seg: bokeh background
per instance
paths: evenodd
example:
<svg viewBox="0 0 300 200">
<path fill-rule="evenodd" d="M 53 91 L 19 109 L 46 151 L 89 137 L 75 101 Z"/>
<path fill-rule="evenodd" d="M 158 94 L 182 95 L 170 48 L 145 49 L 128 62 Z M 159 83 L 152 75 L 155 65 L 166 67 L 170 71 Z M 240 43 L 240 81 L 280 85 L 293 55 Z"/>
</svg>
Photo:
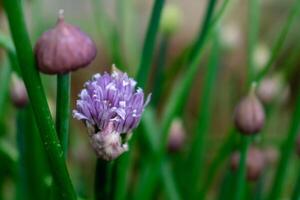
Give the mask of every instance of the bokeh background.
<svg viewBox="0 0 300 200">
<path fill-rule="evenodd" d="M 149 0 L 29 0 L 23 2 L 25 7 L 26 21 L 33 45 L 40 35 L 55 24 L 59 9 L 64 9 L 66 21 L 80 27 L 84 31 L 90 35 L 97 44 L 98 52 L 96 58 L 89 67 L 72 73 L 72 109 L 74 108 L 77 96 L 84 83 L 95 73 L 99 73 L 110 70 L 111 65 L 115 64 L 126 71 L 129 75 L 133 76 L 139 64 L 145 33 L 150 15 L 153 1 Z M 221 46 L 218 73 L 216 83 L 211 102 L 212 108 L 210 114 L 212 119 L 209 125 L 204 154 L 205 158 L 204 170 L 209 167 L 213 157 L 226 138 L 233 125 L 233 111 L 240 98 L 247 93 L 246 81 L 247 75 L 247 39 L 249 30 L 248 7 L 248 1 L 231 0 L 228 8 L 218 26 L 219 41 Z M 271 110 L 266 124 L 261 134 L 253 141 L 267 151 L 270 151 L 276 163 L 279 147 L 287 134 L 291 116 L 300 81 L 300 48 L 299 37 L 300 31 L 299 24 L 300 16 L 297 16 L 296 22 L 289 32 L 282 49 L 273 66 L 272 71 L 268 76 L 272 79 L 277 78 L 278 85 L 274 99 L 265 106 Z M 198 32 L 206 7 L 207 1 L 201 0 L 167 0 L 165 6 L 172 5 L 178 10 L 177 27 L 170 37 L 169 44 L 166 55 L 165 71 L 168 74 L 163 86 L 163 94 L 158 102 L 158 120 L 163 110 L 177 78 L 183 74 L 186 66 L 177 62 L 184 51 L 192 43 Z M 68 165 L 74 183 L 80 194 L 88 199 L 92 198 L 95 165 L 96 157 L 88 142 L 87 132 L 83 124 L 72 118 L 70 134 L 70 147 Z M 258 35 L 254 53 L 255 70 L 260 71 L 266 64 L 271 55 L 273 45 L 295 1 L 289 0 L 260 0 L 259 26 Z M 190 167 L 181 165 L 181 159 L 185 158 L 188 147 L 192 142 L 198 115 L 199 102 L 201 97 L 203 81 L 206 74 L 211 43 L 207 43 L 199 65 L 202 65 L 193 84 L 186 107 L 181 118 L 185 132 L 185 139 L 183 147 L 180 151 L 169 155 L 172 160 L 172 165 L 183 175 Z M 16 141 L 15 117 L 16 111 L 8 97 L 4 109 L 5 116 L 1 122 L 1 128 L 5 134 L 1 134 L 4 142 L 15 151 Z M 56 77 L 43 74 L 43 82 L 46 88 L 49 103 L 54 117 L 55 109 Z M 295 182 L 299 161 L 295 153 L 289 168 L 284 192 L 284 196 L 289 196 Z M 224 173 L 228 168 L 228 161 L 221 166 L 210 190 L 208 199 L 214 199 L 217 195 Z M 5 199 L 14 199 L 14 181 L 3 173 L 3 189 Z M 139 172 L 139 158 L 143 156 L 138 152 L 142 147 L 137 144 L 132 150 L 136 152 L 130 189 L 134 188 L 134 181 Z M 152 75 L 154 71 L 159 52 L 159 45 L 163 38 L 163 34 L 160 30 L 156 42 L 156 48 L 153 59 Z M 9 31 L 5 14 L 0 10 L 0 30 L 8 35 Z M 276 165 L 272 163 L 267 171 L 266 191 L 267 190 Z M 5 52 L 0 49 L 0 68 L 7 63 Z M 150 93 L 154 87 L 153 74 L 149 79 L 146 93 Z M 219 0 L 218 5 L 223 3 Z"/>
</svg>

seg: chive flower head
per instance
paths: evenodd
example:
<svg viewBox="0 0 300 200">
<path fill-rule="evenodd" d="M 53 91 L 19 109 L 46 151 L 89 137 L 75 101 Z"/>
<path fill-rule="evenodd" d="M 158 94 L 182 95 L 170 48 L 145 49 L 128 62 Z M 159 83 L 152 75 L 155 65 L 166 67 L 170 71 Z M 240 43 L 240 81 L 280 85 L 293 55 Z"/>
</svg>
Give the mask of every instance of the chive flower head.
<svg viewBox="0 0 300 200">
<path fill-rule="evenodd" d="M 130 137 L 131 131 L 138 126 L 145 107 L 150 102 L 150 94 L 144 101 L 144 91 L 140 88 L 136 88 L 136 81 L 131 78 L 129 78 L 127 74 L 120 71 L 114 70 L 111 74 L 107 73 L 99 74 L 95 74 L 92 78 L 92 80 L 86 82 L 85 87 L 80 93 L 76 104 L 76 108 L 73 112 L 73 117 L 84 122 L 88 129 L 91 143 L 98 156 L 106 160 L 113 160 L 124 152 L 128 150 L 128 146 L 127 142 Z"/>
</svg>

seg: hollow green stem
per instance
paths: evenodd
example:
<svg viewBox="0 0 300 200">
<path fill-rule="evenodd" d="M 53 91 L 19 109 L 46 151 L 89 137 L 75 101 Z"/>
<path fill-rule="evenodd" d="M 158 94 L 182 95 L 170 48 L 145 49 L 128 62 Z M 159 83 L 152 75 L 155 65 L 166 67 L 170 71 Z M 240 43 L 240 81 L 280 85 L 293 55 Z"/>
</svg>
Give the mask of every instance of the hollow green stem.
<svg viewBox="0 0 300 200">
<path fill-rule="evenodd" d="M 110 187 L 113 187 L 111 183 L 112 181 L 112 176 L 113 162 L 110 162 L 99 159 L 97 159 L 96 166 L 95 176 L 94 187 L 94 198 L 95 200 L 112 199 L 111 189 L 113 189 Z"/>
<path fill-rule="evenodd" d="M 174 191 L 178 191 L 176 183 L 174 179 L 173 171 L 169 164 L 168 160 L 162 159 L 159 156 L 159 141 L 157 136 L 156 138 L 154 133 L 158 131 L 157 122 L 156 122 L 154 113 L 151 108 L 145 110 L 142 122 L 141 121 L 141 126 L 143 129 L 144 136 L 149 145 L 149 150 L 152 156 L 147 161 L 144 168 L 142 168 L 139 179 L 137 181 L 137 187 L 135 195 L 135 199 L 139 199 L 152 198 L 151 194 L 153 194 L 153 190 L 156 188 L 156 184 L 158 180 L 161 174 L 162 179 L 162 183 L 164 184 L 166 195 L 175 199 L 180 199 L 180 195 L 178 192 L 174 193 Z M 169 172 L 167 173 L 164 172 L 167 168 Z"/>
<path fill-rule="evenodd" d="M 260 0 L 251 0 L 250 2 L 249 0 L 248 19 L 249 28 L 248 35 L 248 40 L 247 49 L 248 53 L 247 60 L 248 76 L 247 80 L 248 84 L 246 85 L 250 86 L 250 85 L 255 78 L 256 73 L 255 72 L 254 60 L 253 57 L 257 42 L 257 39 L 259 31 L 259 22 L 260 4 Z"/>
<path fill-rule="evenodd" d="M 289 130 L 287 137 L 282 145 L 281 150 L 280 160 L 277 168 L 275 178 L 272 185 L 269 196 L 268 200 L 275 200 L 280 199 L 286 176 L 289 162 L 294 151 L 294 149 L 298 132 L 300 128 L 300 89 L 298 89 L 298 94 L 296 101 L 296 103 Z"/>
<path fill-rule="evenodd" d="M 169 35 L 164 35 L 161 40 L 159 48 L 157 61 L 156 65 L 156 69 L 154 75 L 154 83 L 151 102 L 154 107 L 156 107 L 158 104 L 160 97 L 164 78 L 163 73 L 164 75 L 164 69 L 166 58 L 167 51 L 169 42 Z"/>
<path fill-rule="evenodd" d="M 206 196 L 213 182 L 213 181 L 217 174 L 218 169 L 221 167 L 224 162 L 228 157 L 232 151 L 234 145 L 236 141 L 235 139 L 236 135 L 237 134 L 235 129 L 231 129 L 228 133 L 228 134 L 224 142 L 216 154 L 208 168 L 208 171 L 202 186 L 201 192 L 197 195 L 201 198 L 199 199 L 204 199 Z"/>
<path fill-rule="evenodd" d="M 300 10 L 300 0 L 295 0 L 295 4 L 291 7 L 291 10 L 287 19 L 285 23 L 276 40 L 272 49 L 271 55 L 266 65 L 261 72 L 257 75 L 256 80 L 258 82 L 260 82 L 263 77 L 269 72 L 271 68 L 279 54 L 283 46 L 288 33 L 290 30 L 293 24 L 295 23 Z"/>
<path fill-rule="evenodd" d="M 234 184 L 234 174 L 230 169 L 226 169 L 224 176 L 222 179 L 220 186 L 219 193 L 217 199 L 220 200 L 227 199 L 231 199 L 232 197 L 232 191 Z"/>
<path fill-rule="evenodd" d="M 46 177 L 45 162 L 43 152 L 39 135 L 32 114 L 30 107 L 26 107 L 26 108 L 19 110 L 17 116 L 17 133 L 18 149 L 20 153 L 19 160 L 20 173 L 22 180 L 22 186 L 20 186 L 25 194 L 19 191 L 18 196 L 22 199 L 45 199 L 47 194 L 46 193 L 46 186 L 44 182 L 44 178 Z"/>
<path fill-rule="evenodd" d="M 153 54 L 155 43 L 156 38 L 159 27 L 159 25 L 161 14 L 165 0 L 155 0 L 152 11 L 151 16 L 148 27 L 144 42 L 144 44 L 141 59 L 139 67 L 137 72 L 136 79 L 138 83 L 141 88 L 144 88 L 147 82 L 151 64 L 151 61 Z"/>
<path fill-rule="evenodd" d="M 208 5 L 206 9 L 206 13 L 204 17 L 204 22 L 203 20 L 202 25 L 200 28 L 198 36 L 193 46 L 189 56 L 188 62 L 191 63 L 192 63 L 193 60 L 195 60 L 199 53 L 200 49 L 202 49 L 203 46 L 206 38 L 208 34 L 210 25 L 212 21 L 213 12 L 216 4 L 217 0 L 209 0 L 209 1 Z"/>
<path fill-rule="evenodd" d="M 243 199 L 242 198 L 245 187 L 246 177 L 246 164 L 248 147 L 250 142 L 251 137 L 250 139 L 248 136 L 242 136 L 242 140 L 240 154 L 240 158 L 238 171 L 236 179 L 236 186 L 235 184 L 236 191 L 234 195 L 234 199 L 237 200 Z"/>
<path fill-rule="evenodd" d="M 199 106 L 198 115 L 198 119 L 197 123 L 196 132 L 189 155 L 188 163 L 190 164 L 189 177 L 189 187 L 188 185 L 189 190 L 188 194 L 192 195 L 191 200 L 195 197 L 199 184 L 199 179 L 202 174 L 205 144 L 206 139 L 210 123 L 212 110 L 213 94 L 214 87 L 216 82 L 219 63 L 218 64 L 219 54 L 219 43 L 217 33 L 216 33 L 213 46 L 211 51 L 211 55 L 210 60 L 208 66 L 207 73 L 204 80 Z"/>
<path fill-rule="evenodd" d="M 70 82 L 71 76 L 68 72 L 67 74 L 65 74 L 57 75 L 57 87 L 56 108 L 56 129 L 58 136 L 59 139 L 61 143 L 65 158 L 67 157 L 68 141 L 69 129 L 70 109 Z"/>
<path fill-rule="evenodd" d="M 4 63 L 3 63 L 0 75 L 0 119 L 1 121 L 4 113 L 4 111 L 5 101 L 7 96 L 8 88 L 8 87 L 10 80 L 11 69 L 8 63 L 6 62 Z"/>
<path fill-rule="evenodd" d="M 207 27 L 203 25 L 203 27 L 200 32 L 197 41 L 198 44 L 195 44 L 191 53 L 190 58 L 192 58 L 186 72 L 183 75 L 183 80 L 180 81 L 176 88 L 176 91 L 173 92 L 170 98 L 170 100 L 163 117 L 161 136 L 162 136 L 161 141 L 162 141 L 161 146 L 163 152 L 167 142 L 168 131 L 173 120 L 176 115 L 181 112 L 188 95 L 189 90 L 197 73 L 198 68 L 200 59 L 202 55 L 203 46 L 203 42 L 207 36 L 208 32 L 203 28 Z M 208 5 L 206 14 L 204 24 L 209 23 L 205 21 L 210 21 L 212 16 L 213 10 L 216 4 L 216 0 L 210 0 Z"/>
<path fill-rule="evenodd" d="M 39 131 L 47 156 L 49 165 L 55 182 L 60 190 L 63 199 L 76 199 L 76 195 L 69 176 L 63 156 L 63 152 L 57 136 L 52 118 L 49 110 L 39 74 L 35 65 L 34 56 L 25 24 L 21 3 L 22 2 L 18 0 L 3 1 L 9 23 L 12 36 L 16 50 L 18 60 L 21 65 L 21 70 L 31 103 L 35 118 Z"/>
<path fill-rule="evenodd" d="M 130 171 L 132 163 L 132 153 L 128 152 L 127 152 L 115 161 L 116 163 L 114 164 L 118 166 L 113 169 L 116 169 L 117 171 L 113 173 L 116 173 L 117 175 L 118 179 L 116 183 L 114 192 L 115 194 L 115 200 L 125 200 L 127 196 L 127 190 L 129 179 Z"/>
<path fill-rule="evenodd" d="M 291 200 L 300 200 L 300 174 L 299 172 L 298 177 L 293 191 Z"/>
</svg>

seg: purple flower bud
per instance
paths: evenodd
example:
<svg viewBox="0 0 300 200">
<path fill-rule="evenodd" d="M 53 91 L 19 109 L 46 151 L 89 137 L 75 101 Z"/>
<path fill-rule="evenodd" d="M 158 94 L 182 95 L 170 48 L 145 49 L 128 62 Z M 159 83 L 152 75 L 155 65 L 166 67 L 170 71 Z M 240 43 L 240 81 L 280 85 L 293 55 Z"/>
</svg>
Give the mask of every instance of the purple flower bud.
<svg viewBox="0 0 300 200">
<path fill-rule="evenodd" d="M 179 151 L 183 148 L 185 141 L 186 136 L 186 132 L 184 128 L 183 123 L 181 119 L 177 118 L 178 119 L 174 119 L 171 125 L 170 132 L 169 131 L 168 145 L 168 149 L 170 152 L 174 152 L 174 153 Z"/>
<path fill-rule="evenodd" d="M 104 74 L 95 74 L 92 79 L 92 80 L 85 83 L 85 88 L 80 93 L 76 105 L 77 109 L 73 111 L 74 118 L 84 121 L 88 129 L 91 143 L 98 156 L 106 160 L 113 160 L 124 152 L 128 150 L 127 142 L 131 131 L 138 126 L 145 107 L 150 102 L 150 96 L 149 94 L 145 102 L 142 88 L 136 88 L 136 81 L 126 75 L 128 74 L 118 71 L 113 71 L 111 75 L 105 72 Z M 124 134 L 124 138 L 120 136 Z"/>
<path fill-rule="evenodd" d="M 22 108 L 26 106 L 29 102 L 28 96 L 27 93 L 23 80 L 20 78 L 19 78 L 17 74 L 13 73 L 11 79 L 10 90 L 10 94 L 11 100 L 16 107 L 18 108 Z"/>
<path fill-rule="evenodd" d="M 56 26 L 45 32 L 44 32 L 37 42 L 35 46 L 35 53 L 38 67 L 41 72 L 48 74 L 61 74 L 66 73 L 88 66 L 96 56 L 97 50 L 95 44 L 89 36 L 77 27 L 70 24 L 64 21 L 63 10 L 60 10 L 60 14 Z"/>
</svg>

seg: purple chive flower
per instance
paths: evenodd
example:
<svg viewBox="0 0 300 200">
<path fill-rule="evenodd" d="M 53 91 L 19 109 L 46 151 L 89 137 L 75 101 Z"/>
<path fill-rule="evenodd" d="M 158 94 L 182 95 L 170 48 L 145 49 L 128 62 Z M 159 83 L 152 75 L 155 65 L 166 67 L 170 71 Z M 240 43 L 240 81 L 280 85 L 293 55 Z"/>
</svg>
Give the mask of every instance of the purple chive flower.
<svg viewBox="0 0 300 200">
<path fill-rule="evenodd" d="M 132 130 L 138 126 L 145 107 L 151 99 L 149 94 L 145 102 L 142 88 L 136 88 L 136 82 L 125 73 L 116 70 L 111 73 L 113 74 L 104 73 L 103 75 L 99 74 L 95 74 L 91 80 L 85 83 L 85 88 L 80 92 L 79 97 L 76 103 L 76 110 L 73 111 L 73 117 L 84 122 L 88 129 L 90 140 L 93 147 L 99 157 L 108 160 L 112 160 L 128 150 L 128 146 L 127 142 Z"/>
</svg>

